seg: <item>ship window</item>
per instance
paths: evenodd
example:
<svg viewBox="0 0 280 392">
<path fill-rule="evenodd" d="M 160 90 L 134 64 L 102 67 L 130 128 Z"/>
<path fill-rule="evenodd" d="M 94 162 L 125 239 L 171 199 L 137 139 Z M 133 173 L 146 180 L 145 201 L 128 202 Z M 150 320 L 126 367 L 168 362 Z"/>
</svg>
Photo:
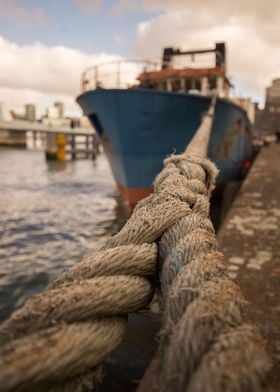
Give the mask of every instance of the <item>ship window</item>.
<svg viewBox="0 0 280 392">
<path fill-rule="evenodd" d="M 157 88 L 156 82 L 149 80 L 145 80 L 143 81 L 142 81 L 139 87 L 142 88 L 149 89 L 153 89 Z"/>
<path fill-rule="evenodd" d="M 201 81 L 200 79 L 192 78 L 187 80 L 187 91 L 192 90 L 192 92 L 200 92 L 201 90 Z"/>
<path fill-rule="evenodd" d="M 216 89 L 216 77 L 212 77 L 214 76 L 210 77 L 209 78 L 209 86 L 210 90 L 212 90 Z"/>
<path fill-rule="evenodd" d="M 181 85 L 180 80 L 176 79 L 174 80 L 172 80 L 172 91 L 176 92 L 180 90 L 181 89 Z"/>
<path fill-rule="evenodd" d="M 195 90 L 201 91 L 201 83 L 200 79 L 195 79 L 195 84 L 194 82 L 195 88 Z"/>
<path fill-rule="evenodd" d="M 163 91 L 166 91 L 167 89 L 167 83 L 164 79 L 164 81 L 161 81 L 159 84 L 159 89 Z"/>
<path fill-rule="evenodd" d="M 185 83 L 185 85 L 186 91 L 190 90 L 192 88 L 191 79 L 190 78 L 186 78 Z"/>
</svg>

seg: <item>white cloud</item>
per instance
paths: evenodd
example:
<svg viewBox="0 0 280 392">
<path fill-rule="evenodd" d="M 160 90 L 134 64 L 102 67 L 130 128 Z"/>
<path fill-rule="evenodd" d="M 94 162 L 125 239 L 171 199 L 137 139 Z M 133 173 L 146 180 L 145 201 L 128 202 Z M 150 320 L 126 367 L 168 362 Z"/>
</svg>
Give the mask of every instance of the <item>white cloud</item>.
<svg viewBox="0 0 280 392">
<path fill-rule="evenodd" d="M 82 11 L 86 13 L 96 13 L 100 8 L 102 4 L 102 0 L 76 0 L 74 1 L 77 7 Z"/>
<path fill-rule="evenodd" d="M 27 102 L 32 102 L 37 103 L 41 106 L 55 100 L 62 100 L 68 104 L 69 110 L 73 111 L 75 107 L 75 97 L 80 93 L 81 87 L 81 74 L 85 68 L 92 66 L 93 64 L 113 61 L 120 58 L 119 56 L 104 53 L 96 54 L 87 54 L 80 51 L 62 46 L 47 47 L 39 43 L 21 46 L 17 44 L 7 40 L 0 36 L 0 51 L 1 55 L 0 68 L 0 102 L 8 106 L 17 108 Z"/>
<path fill-rule="evenodd" d="M 111 9 L 111 12 L 119 14 L 125 14 L 125 13 L 139 10 L 139 6 L 136 1 L 138 0 L 119 0 L 119 1 L 115 3 Z"/>
<path fill-rule="evenodd" d="M 239 89 L 243 88 L 243 95 L 252 95 L 259 100 L 265 93 L 264 89 L 272 79 L 279 76 L 280 53 L 279 48 L 280 25 L 279 21 L 280 9 L 280 2 L 276 0 L 249 0 L 245 2 L 241 0 L 230 1 L 218 0 L 188 0 L 142 0 L 141 7 L 147 11 L 157 11 L 157 15 L 138 25 L 137 38 L 135 45 L 135 52 L 140 58 L 155 57 L 160 57 L 162 48 L 166 46 L 174 46 L 189 49 L 214 47 L 215 42 L 226 41 L 228 52 L 228 74 L 234 76 Z"/>
<path fill-rule="evenodd" d="M 22 25 L 27 26 L 31 24 L 49 24 L 50 22 L 48 15 L 40 8 L 37 8 L 29 10 L 26 7 L 22 6 L 22 2 L 19 0 L 0 0 L 0 14 L 6 15 L 9 19 L 18 21 Z"/>
</svg>

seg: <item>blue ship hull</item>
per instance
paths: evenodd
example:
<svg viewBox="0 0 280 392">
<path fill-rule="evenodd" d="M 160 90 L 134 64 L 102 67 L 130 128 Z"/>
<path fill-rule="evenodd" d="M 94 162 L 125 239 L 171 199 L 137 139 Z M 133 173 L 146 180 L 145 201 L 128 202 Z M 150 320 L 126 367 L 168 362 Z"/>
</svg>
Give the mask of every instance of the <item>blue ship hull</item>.
<svg viewBox="0 0 280 392">
<path fill-rule="evenodd" d="M 116 180 L 121 192 L 131 205 L 134 205 L 137 201 L 151 192 L 154 179 L 161 169 L 164 158 L 174 152 L 179 153 L 183 151 L 200 125 L 203 113 L 207 111 L 210 104 L 210 97 L 198 95 L 166 92 L 144 89 L 108 89 L 99 89 L 81 94 L 77 99 L 85 114 L 89 119 L 99 134 Z M 245 111 L 228 100 L 218 99 L 208 154 L 211 160 L 215 162 L 220 171 L 218 182 L 224 183 L 241 180 L 244 162 L 252 160 L 252 149 L 250 127 Z"/>
</svg>

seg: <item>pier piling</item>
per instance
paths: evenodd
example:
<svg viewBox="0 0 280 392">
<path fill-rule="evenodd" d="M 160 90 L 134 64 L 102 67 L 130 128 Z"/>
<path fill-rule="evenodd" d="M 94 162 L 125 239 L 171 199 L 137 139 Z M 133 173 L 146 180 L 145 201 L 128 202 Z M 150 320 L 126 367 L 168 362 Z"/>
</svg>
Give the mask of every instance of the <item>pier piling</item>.
<svg viewBox="0 0 280 392">
<path fill-rule="evenodd" d="M 94 159 L 98 152 L 98 143 L 97 138 L 95 134 L 73 134 L 68 135 L 64 134 L 47 134 L 46 139 L 45 150 L 46 158 L 48 159 L 65 160 L 70 159 L 74 160 L 80 158 L 90 158 Z"/>
</svg>

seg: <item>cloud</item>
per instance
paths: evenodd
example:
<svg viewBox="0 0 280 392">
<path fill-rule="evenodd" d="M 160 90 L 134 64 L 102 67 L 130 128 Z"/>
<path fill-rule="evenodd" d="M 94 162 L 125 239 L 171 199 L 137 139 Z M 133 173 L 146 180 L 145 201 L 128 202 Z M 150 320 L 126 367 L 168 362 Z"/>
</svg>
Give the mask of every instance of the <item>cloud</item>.
<svg viewBox="0 0 280 392">
<path fill-rule="evenodd" d="M 21 5 L 19 0 L 0 0 L 0 13 L 8 17 L 9 19 L 17 21 L 21 24 L 25 26 L 32 24 L 49 24 L 50 22 L 48 15 L 40 8 L 36 8 L 31 10 L 26 9 Z"/>
<path fill-rule="evenodd" d="M 74 0 L 74 2 L 79 9 L 83 12 L 88 13 L 94 13 L 98 12 L 101 7 L 102 3 L 102 0 Z"/>
<path fill-rule="evenodd" d="M 113 37 L 114 41 L 121 47 L 123 47 L 125 44 L 126 43 L 126 39 L 124 35 L 119 33 L 115 33 Z"/>
<path fill-rule="evenodd" d="M 200 13 L 206 13 L 213 16 L 213 20 L 218 16 L 222 17 L 227 21 L 235 19 L 241 20 L 241 18 L 254 20 L 255 22 L 263 24 L 273 24 L 279 20 L 280 5 L 278 0 L 248 0 L 245 2 L 242 0 L 229 1 L 219 0 L 200 0 L 199 2 L 195 0 L 147 0 L 143 0 L 139 3 L 141 8 L 147 11 L 160 12 L 165 13 L 169 12 L 190 10 L 192 13 L 194 18 L 199 18 Z"/>
<path fill-rule="evenodd" d="M 75 49 L 59 46 L 48 47 L 38 43 L 31 45 L 19 45 L 0 36 L 0 51 L 1 55 L 0 68 L 0 100 L 7 105 L 16 106 L 22 105 L 27 102 L 48 102 L 61 99 L 69 103 L 74 101 L 76 96 L 80 93 L 81 87 L 81 74 L 86 68 L 98 63 L 104 63 L 120 59 L 119 56 L 105 53 L 95 54 L 87 54 Z"/>
<path fill-rule="evenodd" d="M 235 80 L 248 94 L 252 94 L 256 97 L 261 97 L 264 93 L 264 88 L 270 83 L 271 79 L 279 76 L 280 53 L 279 48 L 280 25 L 279 21 L 280 9 L 280 2 L 276 0 L 254 0 L 245 1 L 241 0 L 230 1 L 218 0 L 188 0 L 142 0 L 140 7 L 146 11 L 157 12 L 156 15 L 138 25 L 135 52 L 140 58 L 155 57 L 160 57 L 162 48 L 166 46 L 174 46 L 189 49 L 214 47 L 215 42 L 226 41 L 228 50 L 228 73 L 235 76 Z"/>
<path fill-rule="evenodd" d="M 115 3 L 113 7 L 111 8 L 111 12 L 115 13 L 119 15 L 123 15 L 129 12 L 131 12 L 138 11 L 140 8 L 138 2 L 137 4 L 137 0 L 119 0 L 119 1 Z"/>
</svg>

